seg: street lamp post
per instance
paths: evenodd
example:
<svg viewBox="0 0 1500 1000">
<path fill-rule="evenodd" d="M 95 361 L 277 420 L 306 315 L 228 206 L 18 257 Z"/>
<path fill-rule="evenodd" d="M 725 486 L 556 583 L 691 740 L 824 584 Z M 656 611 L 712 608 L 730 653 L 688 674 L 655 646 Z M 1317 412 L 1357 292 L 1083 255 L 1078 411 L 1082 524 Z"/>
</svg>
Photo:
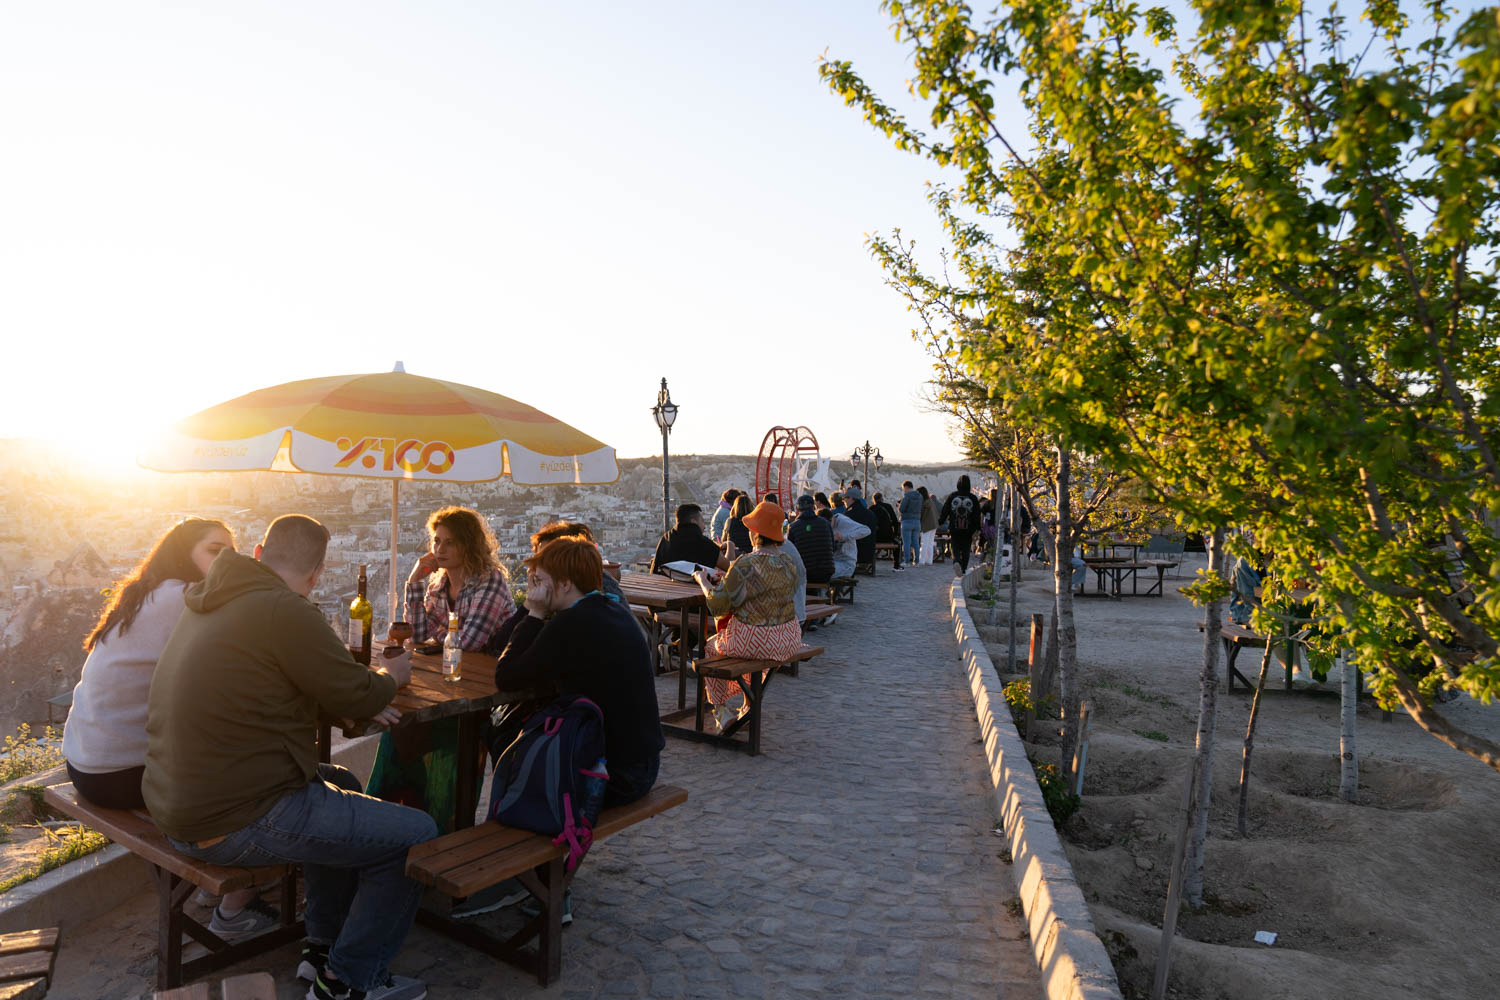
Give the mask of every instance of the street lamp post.
<svg viewBox="0 0 1500 1000">
<path fill-rule="evenodd" d="M 863 458 L 864 476 L 862 482 L 867 498 L 865 502 L 869 503 L 868 497 L 874 493 L 869 480 L 869 467 L 872 455 L 878 472 L 883 462 L 883 457 L 880 453 L 878 447 L 872 447 L 868 439 L 862 447 L 856 447 L 851 457 L 851 464 L 855 466 L 857 470 Z"/>
<path fill-rule="evenodd" d="M 664 518 L 664 531 L 671 531 L 671 519 L 668 447 L 668 436 L 677 416 L 678 406 L 671 400 L 666 379 L 662 378 L 657 402 L 651 411 L 657 425 L 661 431 L 663 452 L 662 465 L 662 482 Z"/>
</svg>

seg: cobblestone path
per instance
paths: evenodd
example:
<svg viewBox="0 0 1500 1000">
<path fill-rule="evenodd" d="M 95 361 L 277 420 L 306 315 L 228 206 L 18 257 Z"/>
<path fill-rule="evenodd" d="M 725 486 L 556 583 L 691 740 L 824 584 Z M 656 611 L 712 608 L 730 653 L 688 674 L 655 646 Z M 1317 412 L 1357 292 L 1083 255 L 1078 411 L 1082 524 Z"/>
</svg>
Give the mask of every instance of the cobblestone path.
<svg viewBox="0 0 1500 1000">
<path fill-rule="evenodd" d="M 884 563 L 878 579 L 861 578 L 856 603 L 813 638 L 828 650 L 793 677 L 778 677 L 767 692 L 762 757 L 668 738 L 659 780 L 689 788 L 688 803 L 603 843 L 592 852 L 573 888 L 575 923 L 565 931 L 562 981 L 544 992 L 528 977 L 419 927 L 414 929 L 394 971 L 427 979 L 433 1000 L 473 996 L 631 997 L 994 997 L 1036 999 L 1042 992 L 1021 921 L 1011 912 L 1016 890 L 994 819 L 971 703 L 959 669 L 945 601 L 951 566 L 919 567 L 894 575 Z M 142 898 L 78 930 L 77 934 L 118 940 L 83 956 L 63 944 L 57 996 L 137 997 L 149 992 L 155 922 L 150 900 Z M 298 997 L 295 945 L 234 971 L 267 968 L 277 976 L 281 998 Z M 675 700 L 675 678 L 658 681 L 662 705 Z M 509 927 L 514 910 L 483 918 Z"/>
</svg>

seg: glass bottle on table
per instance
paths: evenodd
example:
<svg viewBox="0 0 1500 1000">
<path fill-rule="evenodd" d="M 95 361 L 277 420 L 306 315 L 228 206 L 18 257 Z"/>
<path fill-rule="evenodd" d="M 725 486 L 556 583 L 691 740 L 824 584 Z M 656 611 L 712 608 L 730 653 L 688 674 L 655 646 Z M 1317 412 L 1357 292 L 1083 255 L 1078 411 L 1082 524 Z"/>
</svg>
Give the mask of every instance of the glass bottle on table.
<svg viewBox="0 0 1500 1000">
<path fill-rule="evenodd" d="M 456 612 L 450 612 L 448 618 L 448 626 L 442 654 L 442 676 L 445 681 L 454 682 L 461 680 L 462 658 L 462 649 L 459 643 L 459 619 Z"/>
<path fill-rule="evenodd" d="M 367 564 L 360 564 L 357 581 L 357 594 L 349 607 L 347 641 L 351 652 L 357 661 L 366 666 L 371 664 L 371 643 L 373 620 L 373 609 L 367 598 Z"/>
</svg>

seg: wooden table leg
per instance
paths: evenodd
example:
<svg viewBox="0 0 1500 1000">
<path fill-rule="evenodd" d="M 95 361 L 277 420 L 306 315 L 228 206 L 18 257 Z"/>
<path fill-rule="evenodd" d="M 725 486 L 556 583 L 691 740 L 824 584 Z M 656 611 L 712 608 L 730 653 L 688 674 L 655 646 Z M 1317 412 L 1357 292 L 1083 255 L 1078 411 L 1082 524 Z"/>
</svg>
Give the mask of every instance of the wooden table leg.
<svg viewBox="0 0 1500 1000">
<path fill-rule="evenodd" d="M 465 829 L 473 826 L 478 802 L 478 783 L 479 777 L 477 773 L 480 719 L 475 713 L 467 712 L 458 716 L 457 760 L 456 765 L 455 814 L 453 820 L 453 830 Z"/>
<path fill-rule="evenodd" d="M 762 671 L 757 670 L 751 672 L 749 696 L 750 700 L 749 741 L 750 746 L 749 752 L 752 757 L 760 754 L 761 719 L 763 692 Z"/>
<path fill-rule="evenodd" d="M 540 900 L 543 920 L 537 943 L 537 978 L 539 985 L 546 987 L 560 976 L 561 966 L 561 919 L 566 882 L 562 858 L 558 858 L 537 869 L 545 891 L 545 898 Z"/>
<path fill-rule="evenodd" d="M 691 646 L 689 642 L 689 610 L 685 605 L 680 611 L 680 618 L 678 648 L 679 659 L 678 672 L 679 679 L 678 688 L 678 710 L 685 709 L 688 664 L 691 658 Z"/>
</svg>

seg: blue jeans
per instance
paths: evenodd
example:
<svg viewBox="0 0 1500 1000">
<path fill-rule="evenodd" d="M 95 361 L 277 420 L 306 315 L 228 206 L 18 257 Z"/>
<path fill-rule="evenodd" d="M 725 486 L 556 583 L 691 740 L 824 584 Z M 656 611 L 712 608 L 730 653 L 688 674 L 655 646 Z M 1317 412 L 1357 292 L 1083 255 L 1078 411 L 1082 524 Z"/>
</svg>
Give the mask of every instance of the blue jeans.
<svg viewBox="0 0 1500 1000">
<path fill-rule="evenodd" d="M 902 519 L 901 524 L 901 538 L 905 560 L 908 565 L 916 565 L 920 554 L 921 536 L 921 520 L 912 520 Z"/>
<path fill-rule="evenodd" d="M 357 989 L 368 990 L 384 979 L 389 962 L 400 949 L 413 922 L 423 887 L 404 875 L 408 847 L 437 836 L 436 823 L 424 812 L 359 794 L 359 781 L 345 768 L 320 763 L 318 779 L 280 798 L 265 815 L 206 848 L 168 838 L 179 852 L 217 865 L 244 866 L 302 863 L 306 885 L 305 925 L 308 941 L 331 946 L 327 965 L 335 978 Z"/>
</svg>

